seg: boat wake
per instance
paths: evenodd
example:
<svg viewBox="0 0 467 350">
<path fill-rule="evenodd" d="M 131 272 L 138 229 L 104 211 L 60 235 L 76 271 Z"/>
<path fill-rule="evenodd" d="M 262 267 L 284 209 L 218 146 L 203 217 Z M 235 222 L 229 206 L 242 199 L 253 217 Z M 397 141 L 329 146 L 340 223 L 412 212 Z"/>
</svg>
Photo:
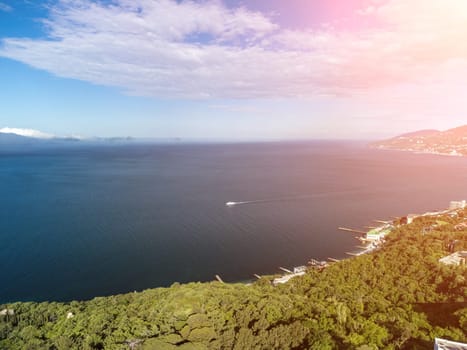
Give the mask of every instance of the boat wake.
<svg viewBox="0 0 467 350">
<path fill-rule="evenodd" d="M 305 198 L 307 197 L 301 196 L 298 196 L 294 197 L 284 197 L 278 198 L 264 199 L 245 201 L 229 201 L 224 204 L 228 207 L 248 204 L 265 203 L 276 202 L 283 201 L 296 200 Z"/>
<path fill-rule="evenodd" d="M 230 207 L 238 205 L 246 204 L 256 202 L 254 201 L 245 201 L 239 202 L 230 201 L 225 203 L 225 205 L 228 207 Z"/>
<path fill-rule="evenodd" d="M 302 200 L 307 200 L 326 197 L 345 194 L 353 193 L 357 192 L 354 190 L 349 191 L 335 191 L 327 192 L 312 194 L 298 195 L 286 196 L 274 198 L 264 199 L 245 201 L 229 201 L 224 204 L 228 207 L 231 207 L 240 205 L 260 203 L 282 202 Z"/>
</svg>

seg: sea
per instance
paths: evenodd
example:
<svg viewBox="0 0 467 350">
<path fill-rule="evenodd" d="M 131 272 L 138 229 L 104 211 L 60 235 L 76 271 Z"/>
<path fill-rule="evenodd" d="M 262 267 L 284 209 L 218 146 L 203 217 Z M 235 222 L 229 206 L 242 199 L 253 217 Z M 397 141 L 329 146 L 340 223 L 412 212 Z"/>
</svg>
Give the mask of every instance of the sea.
<svg viewBox="0 0 467 350">
<path fill-rule="evenodd" d="M 337 230 L 339 226 L 361 229 L 375 225 L 374 220 L 387 220 L 403 215 L 447 208 L 450 200 L 467 199 L 467 158 L 371 149 L 365 142 L 311 141 L 310 142 L 230 143 L 136 143 L 85 145 L 68 147 L 30 148 L 0 150 L 0 303 L 19 301 L 70 301 L 168 286 L 176 282 L 212 281 L 217 274 L 226 282 L 243 282 L 252 279 L 253 274 L 276 274 L 280 267 L 290 268 L 305 264 L 311 259 L 324 260 L 330 257 L 338 259 L 349 257 L 345 252 L 355 252 L 359 243 L 354 234 Z M 226 202 L 242 202 L 232 206 L 226 206 Z"/>
</svg>

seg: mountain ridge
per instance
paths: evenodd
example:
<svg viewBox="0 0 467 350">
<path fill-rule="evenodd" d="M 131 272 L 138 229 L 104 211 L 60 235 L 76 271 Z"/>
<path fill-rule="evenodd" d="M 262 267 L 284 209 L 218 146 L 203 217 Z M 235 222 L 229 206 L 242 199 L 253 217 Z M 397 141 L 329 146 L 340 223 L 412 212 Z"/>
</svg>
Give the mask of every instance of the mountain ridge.
<svg viewBox="0 0 467 350">
<path fill-rule="evenodd" d="M 467 156 L 467 125 L 457 127 L 442 131 L 427 129 L 429 130 L 421 130 L 402 134 L 392 138 L 372 143 L 370 146 L 379 149 L 407 151 L 418 153 L 424 153 L 455 156 Z"/>
<path fill-rule="evenodd" d="M 108 144 L 117 144 L 137 141 L 132 137 L 91 137 L 87 138 L 78 136 L 60 136 L 46 133 L 38 130 L 4 127 L 0 129 L 0 142 L 1 150 L 9 150 L 21 148 L 23 150 L 28 150 L 32 148 L 43 148 L 60 146 L 83 145 Z"/>
</svg>

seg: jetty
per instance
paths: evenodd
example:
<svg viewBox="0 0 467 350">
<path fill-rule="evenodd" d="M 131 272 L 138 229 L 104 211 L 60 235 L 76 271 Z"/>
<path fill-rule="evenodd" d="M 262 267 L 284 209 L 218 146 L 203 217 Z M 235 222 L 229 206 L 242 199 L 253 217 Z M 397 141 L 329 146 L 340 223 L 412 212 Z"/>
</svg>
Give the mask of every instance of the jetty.
<svg viewBox="0 0 467 350">
<path fill-rule="evenodd" d="M 338 227 L 339 230 L 349 232 L 355 233 L 366 234 L 366 232 L 364 231 L 354 229 L 350 228 L 342 227 Z"/>
<path fill-rule="evenodd" d="M 338 227 L 339 230 L 354 233 L 358 233 L 363 236 L 356 236 L 356 238 L 362 242 L 370 242 L 381 239 L 395 227 L 390 221 L 380 221 L 381 225 L 376 227 L 370 226 L 368 231 L 364 231 L 345 227 Z"/>
<path fill-rule="evenodd" d="M 382 224 L 389 224 L 392 222 L 390 221 L 377 220 L 373 220 L 374 222 Z"/>
<path fill-rule="evenodd" d="M 292 271 L 282 267 L 279 267 L 279 269 L 287 273 L 294 273 Z"/>
<path fill-rule="evenodd" d="M 220 283 L 224 283 L 224 282 L 219 275 L 216 274 L 215 277 Z"/>
<path fill-rule="evenodd" d="M 345 254 L 352 256 L 359 256 L 366 253 L 369 253 L 377 249 L 384 241 L 384 237 L 394 229 L 394 223 L 391 221 L 373 220 L 381 224 L 378 226 L 367 226 L 368 231 L 364 231 L 345 227 L 338 227 L 339 230 L 354 233 L 359 233 L 359 236 L 354 236 L 364 245 L 358 245 L 355 247 L 362 250 L 355 252 L 346 252 Z M 331 261 L 335 261 L 337 259 L 327 258 Z"/>
</svg>

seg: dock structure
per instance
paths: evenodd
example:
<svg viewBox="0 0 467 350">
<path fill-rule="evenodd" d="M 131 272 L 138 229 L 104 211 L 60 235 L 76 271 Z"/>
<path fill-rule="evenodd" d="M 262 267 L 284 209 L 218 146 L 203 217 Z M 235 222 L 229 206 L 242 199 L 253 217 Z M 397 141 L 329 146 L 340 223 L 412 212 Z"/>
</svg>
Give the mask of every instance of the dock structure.
<svg viewBox="0 0 467 350">
<path fill-rule="evenodd" d="M 338 227 L 339 230 L 349 232 L 355 233 L 366 234 L 366 232 L 364 231 L 354 229 L 343 227 Z"/>
<path fill-rule="evenodd" d="M 259 279 L 263 278 L 261 276 L 257 274 L 254 274 L 252 275 L 258 279 Z"/>
<path fill-rule="evenodd" d="M 368 226 L 368 231 L 364 231 L 343 227 L 338 227 L 339 230 L 355 233 L 362 234 L 359 236 L 355 236 L 362 244 L 355 247 L 363 250 L 356 252 L 346 252 L 347 255 L 355 256 L 359 256 L 366 253 L 369 253 L 379 248 L 380 244 L 384 242 L 384 237 L 393 230 L 394 226 L 393 222 L 389 221 L 373 220 L 381 224 L 376 227 L 372 226 Z M 328 258 L 328 260 L 335 261 L 332 259 Z"/>
<path fill-rule="evenodd" d="M 391 232 L 394 226 L 390 221 L 386 221 L 376 220 L 376 221 L 381 223 L 381 225 L 376 227 L 372 226 L 368 226 L 369 231 L 363 231 L 345 227 L 338 227 L 339 230 L 354 233 L 358 233 L 361 235 L 354 237 L 363 243 L 369 243 L 382 240 L 384 236 Z M 367 246 L 358 246 L 362 249 L 367 249 Z"/>
<path fill-rule="evenodd" d="M 224 283 L 224 282 L 219 275 L 216 274 L 215 277 L 220 283 Z"/>
<path fill-rule="evenodd" d="M 328 257 L 327 259 L 332 262 L 337 262 L 341 260 L 333 258 L 332 257 Z"/>
<path fill-rule="evenodd" d="M 377 220 L 373 220 L 374 222 L 382 224 L 389 224 L 392 222 L 390 221 Z"/>
<path fill-rule="evenodd" d="M 349 252 L 346 252 L 347 255 L 356 256 L 360 255 L 361 254 Z"/>
<path fill-rule="evenodd" d="M 292 271 L 282 267 L 279 267 L 279 269 L 287 273 L 294 273 Z"/>
</svg>

